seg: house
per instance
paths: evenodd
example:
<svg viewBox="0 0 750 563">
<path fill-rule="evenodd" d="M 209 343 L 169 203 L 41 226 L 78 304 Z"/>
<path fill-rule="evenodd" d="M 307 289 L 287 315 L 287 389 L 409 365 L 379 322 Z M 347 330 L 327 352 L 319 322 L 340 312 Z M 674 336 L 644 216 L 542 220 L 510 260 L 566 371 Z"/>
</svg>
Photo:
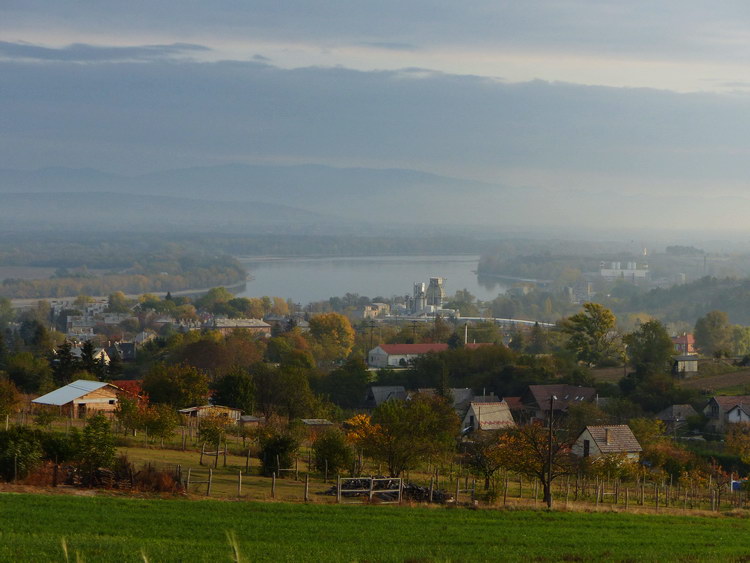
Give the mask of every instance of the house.
<svg viewBox="0 0 750 563">
<path fill-rule="evenodd" d="M 471 402 L 462 423 L 463 432 L 499 430 L 515 426 L 515 423 L 508 404 L 504 401 L 498 402 Z"/>
<path fill-rule="evenodd" d="M 247 331 L 255 335 L 266 336 L 270 337 L 271 333 L 271 325 L 259 319 L 239 318 L 234 319 L 222 318 L 215 318 L 206 328 L 217 331 L 225 335 L 229 334 L 236 330 L 240 330 Z"/>
<path fill-rule="evenodd" d="M 674 433 L 686 427 L 688 418 L 699 416 L 696 410 L 689 404 L 681 404 L 668 407 L 655 415 L 655 419 L 663 421 L 668 433 Z"/>
<path fill-rule="evenodd" d="M 105 349 L 101 348 L 94 348 L 93 353 L 93 358 L 96 362 L 100 363 L 104 362 L 104 365 L 109 365 L 110 361 L 110 357 L 107 353 Z M 72 356 L 80 361 L 82 359 L 83 351 L 81 347 L 72 347 L 70 351 Z"/>
<path fill-rule="evenodd" d="M 227 418 L 232 424 L 236 424 L 239 422 L 242 412 L 240 409 L 217 405 L 205 405 L 192 407 L 179 410 L 179 413 L 191 418 L 217 417 L 222 418 Z"/>
<path fill-rule="evenodd" d="M 723 432 L 726 428 L 727 423 L 741 421 L 741 412 L 744 410 L 750 410 L 750 396 L 716 396 L 711 398 L 703 409 L 703 413 L 708 419 L 706 427 L 709 431 L 718 432 Z M 728 417 L 729 411 L 734 411 L 732 420 Z M 735 407 L 741 407 L 736 410 Z"/>
<path fill-rule="evenodd" d="M 674 375 L 682 377 L 689 377 L 698 374 L 698 354 L 686 354 L 673 357 L 673 362 L 672 371 Z"/>
<path fill-rule="evenodd" d="M 45 405 L 57 407 L 60 413 L 70 417 L 84 418 L 89 415 L 100 412 L 111 413 L 117 408 L 119 388 L 109 383 L 96 381 L 78 380 L 37 398 L 31 401 L 33 405 Z"/>
<path fill-rule="evenodd" d="M 466 388 L 452 388 L 448 390 L 453 407 L 460 416 L 464 415 L 474 397 L 474 393 L 472 389 Z M 437 395 L 437 389 L 433 388 L 418 388 L 417 393 L 433 396 Z"/>
<path fill-rule="evenodd" d="M 371 386 L 368 390 L 365 400 L 365 408 L 374 408 L 389 400 L 406 400 L 407 396 L 407 392 L 403 386 Z"/>
<path fill-rule="evenodd" d="M 572 447 L 573 455 L 584 458 L 588 457 L 595 458 L 603 455 L 618 454 L 623 454 L 630 460 L 638 460 L 642 448 L 629 427 L 625 425 L 609 425 L 605 426 L 587 426 L 577 438 Z"/>
<path fill-rule="evenodd" d="M 392 367 L 404 367 L 408 365 L 410 361 L 422 355 L 429 353 L 436 353 L 444 351 L 448 349 L 448 345 L 444 343 L 425 343 L 421 344 L 382 344 L 371 350 L 368 355 L 368 364 L 373 367 L 381 368 Z"/>
<path fill-rule="evenodd" d="M 684 334 L 672 337 L 673 344 L 675 353 L 679 355 L 691 355 L 696 353 L 694 334 L 686 333 L 682 333 Z"/>
<path fill-rule="evenodd" d="M 593 402 L 596 398 L 596 389 L 589 387 L 585 387 L 566 384 L 550 384 L 546 385 L 530 385 L 527 391 L 521 398 L 530 419 L 547 420 L 549 415 L 551 398 L 554 416 L 565 415 L 570 406 L 587 402 Z"/>
</svg>

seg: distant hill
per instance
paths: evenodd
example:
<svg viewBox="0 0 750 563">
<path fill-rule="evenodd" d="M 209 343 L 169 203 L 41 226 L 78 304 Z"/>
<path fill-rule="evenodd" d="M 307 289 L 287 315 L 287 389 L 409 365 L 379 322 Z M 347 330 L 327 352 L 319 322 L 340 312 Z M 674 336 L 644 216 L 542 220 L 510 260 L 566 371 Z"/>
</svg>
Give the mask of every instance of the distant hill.
<svg viewBox="0 0 750 563">
<path fill-rule="evenodd" d="M 101 193 L 118 194 L 121 199 L 151 198 L 152 206 L 175 205 L 174 198 L 208 202 L 200 207 L 199 222 L 231 223 L 233 229 L 259 228 L 269 222 L 299 230 L 306 224 L 323 233 L 344 226 L 351 232 L 369 231 L 384 234 L 390 229 L 418 226 L 521 232 L 548 230 L 584 238 L 582 230 L 593 229 L 610 237 L 619 236 L 613 229 L 642 237 L 666 229 L 683 229 L 691 236 L 704 238 L 699 231 L 707 225 L 721 225 L 728 230 L 741 229 L 750 210 L 750 198 L 724 197 L 708 193 L 686 198 L 639 192 L 637 185 L 625 190 L 584 191 L 572 186 L 546 189 L 524 186 L 510 186 L 501 178 L 492 183 L 455 178 L 406 169 L 342 168 L 320 165 L 261 165 L 227 164 L 222 165 L 169 170 L 135 176 L 111 174 L 92 169 L 48 168 L 32 171 L 0 169 L 0 194 L 38 194 Z M 110 221 L 104 209 L 93 208 L 88 221 Z M 245 222 L 235 220 L 240 210 L 250 210 Z M 261 204 L 281 206 L 266 213 L 259 211 Z M 45 200 L 40 199 L 39 217 L 44 216 Z M 159 209 L 165 218 L 173 215 L 167 208 Z M 27 225 L 34 221 L 34 215 L 24 217 Z M 179 223 L 190 218 L 177 216 L 174 220 Z M 116 219 L 131 219 L 123 212 Z M 138 217 L 132 217 L 133 223 L 142 222 Z M 155 200 L 156 196 L 173 199 Z"/>
<path fill-rule="evenodd" d="M 25 193 L 3 193 L 0 208 L 0 224 L 4 230 L 24 230 L 31 228 L 46 230 L 58 229 L 90 231 L 123 230 L 141 230 L 153 232 L 168 231 L 206 231 L 211 232 L 238 231 L 248 227 L 260 231 L 264 227 L 284 226 L 291 224 L 309 224 L 331 221 L 330 217 L 288 206 L 251 201 L 235 202 L 203 200 L 182 197 L 104 192 L 29 192 Z"/>
</svg>

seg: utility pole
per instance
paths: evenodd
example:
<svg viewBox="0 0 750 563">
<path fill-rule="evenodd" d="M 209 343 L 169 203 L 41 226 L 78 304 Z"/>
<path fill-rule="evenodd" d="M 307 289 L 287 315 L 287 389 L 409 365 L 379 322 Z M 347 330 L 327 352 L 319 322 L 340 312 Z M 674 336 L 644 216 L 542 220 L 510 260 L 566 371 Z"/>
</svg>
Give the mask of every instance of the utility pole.
<svg viewBox="0 0 750 563">
<path fill-rule="evenodd" d="M 554 402 L 557 398 L 553 393 L 550 397 L 549 414 L 549 424 L 548 447 L 547 479 L 546 501 L 548 508 L 552 508 L 552 495 L 551 491 L 552 469 L 553 451 L 552 453 L 553 437 L 553 408 Z"/>
</svg>

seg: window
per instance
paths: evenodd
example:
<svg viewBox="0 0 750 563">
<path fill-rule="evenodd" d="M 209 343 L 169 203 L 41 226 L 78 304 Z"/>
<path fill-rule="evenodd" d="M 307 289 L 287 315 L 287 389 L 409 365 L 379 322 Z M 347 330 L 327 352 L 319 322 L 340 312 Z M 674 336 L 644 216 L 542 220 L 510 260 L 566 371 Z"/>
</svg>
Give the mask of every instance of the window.
<svg viewBox="0 0 750 563">
<path fill-rule="evenodd" d="M 588 440 L 584 440 L 583 447 L 583 457 L 589 457 L 590 453 L 590 441 Z"/>
</svg>

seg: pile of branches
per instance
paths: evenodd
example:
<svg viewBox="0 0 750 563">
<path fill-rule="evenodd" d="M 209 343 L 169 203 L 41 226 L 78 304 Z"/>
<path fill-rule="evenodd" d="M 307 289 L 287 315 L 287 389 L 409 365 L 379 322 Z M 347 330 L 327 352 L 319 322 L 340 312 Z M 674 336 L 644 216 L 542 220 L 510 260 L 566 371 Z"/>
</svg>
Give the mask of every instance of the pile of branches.
<svg viewBox="0 0 750 563">
<path fill-rule="evenodd" d="M 404 482 L 402 492 L 403 500 L 419 502 L 430 502 L 430 491 L 429 487 Z M 394 501 L 398 500 L 398 493 L 387 492 L 378 492 L 396 488 L 398 483 L 395 479 L 386 481 L 376 481 L 373 488 L 373 493 L 376 493 L 375 498 L 382 501 Z M 359 489 L 364 489 L 360 492 L 342 492 L 341 496 L 345 498 L 355 498 L 357 497 L 368 498 L 369 494 L 370 479 L 354 479 L 346 478 L 346 488 Z M 441 504 L 453 501 L 453 495 L 446 491 L 441 489 L 433 489 L 432 494 L 432 502 Z M 337 486 L 333 485 L 332 487 L 317 494 L 332 496 L 337 496 Z M 384 477 L 376 477 L 376 479 L 387 479 Z"/>
</svg>

